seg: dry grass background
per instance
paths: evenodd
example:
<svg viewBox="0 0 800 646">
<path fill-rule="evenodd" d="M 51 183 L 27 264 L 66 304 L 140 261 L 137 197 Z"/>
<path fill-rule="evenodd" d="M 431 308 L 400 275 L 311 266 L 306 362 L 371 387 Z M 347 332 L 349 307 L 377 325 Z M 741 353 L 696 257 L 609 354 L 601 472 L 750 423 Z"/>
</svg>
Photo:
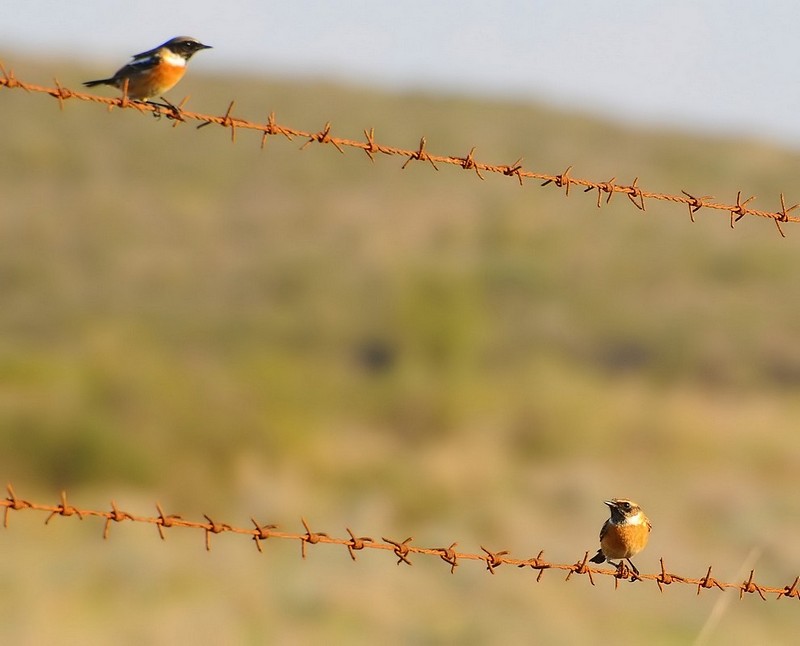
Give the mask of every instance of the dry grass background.
<svg viewBox="0 0 800 646">
<path fill-rule="evenodd" d="M 656 571 L 660 555 L 674 572 L 699 577 L 710 563 L 719 579 L 736 581 L 748 552 L 758 548 L 757 581 L 786 585 L 800 572 L 797 427 L 800 410 L 800 289 L 795 270 L 800 231 L 789 225 L 783 241 L 769 222 L 743 220 L 732 233 L 724 215 L 700 212 L 694 226 L 679 207 L 651 202 L 643 215 L 620 197 L 599 211 L 593 197 L 473 174 L 367 157 L 273 138 L 262 152 L 256 136 L 182 126 L 69 101 L 63 112 L 47 97 L 0 90 L 0 473 L 24 497 L 53 500 L 66 487 L 75 504 L 102 508 L 112 497 L 129 512 L 150 513 L 157 499 L 171 512 L 245 525 L 251 515 L 295 530 L 305 515 L 317 530 L 415 539 L 418 544 L 479 551 L 479 545 L 570 563 L 595 546 L 607 496 L 628 496 L 640 501 L 656 525 L 650 547 L 636 561 L 642 571 Z M 590 584 L 501 567 L 494 577 L 466 562 L 452 576 L 439 560 L 417 558 L 412 568 L 396 567 L 388 554 L 364 554 L 353 565 L 345 550 L 318 545 L 303 563 L 296 544 L 269 542 L 264 556 L 236 537 L 221 537 L 208 555 L 198 534 L 173 532 L 163 545 L 152 529 L 123 524 L 102 544 L 100 524 L 58 519 L 45 529 L 40 518 L 18 514 L 0 535 L 0 634 L 6 643 L 313 643 L 588 643 L 610 630 L 619 644 L 683 644 L 695 639 L 721 593 L 674 586 Z M 639 181 L 647 189 L 734 198 L 737 190 L 759 196 L 758 207 L 776 207 L 780 190 L 793 202 L 799 154 L 766 144 L 626 127 L 532 105 L 445 96 L 386 94 L 313 82 L 215 78 L 194 74 L 175 91 L 199 111 L 222 114 L 233 97 L 238 115 L 263 121 L 272 109 L 285 124 L 312 130 L 331 120 L 338 135 L 356 137 L 373 125 L 380 142 L 412 148 L 426 134 L 431 151 L 463 155 L 475 144 L 480 159 L 557 172 L 574 163 L 573 176 Z M 746 598 L 726 611 L 710 643 L 788 643 L 799 631 L 796 604 Z M 3 55 L 22 80 L 75 87 L 98 71 L 20 61 Z"/>
</svg>

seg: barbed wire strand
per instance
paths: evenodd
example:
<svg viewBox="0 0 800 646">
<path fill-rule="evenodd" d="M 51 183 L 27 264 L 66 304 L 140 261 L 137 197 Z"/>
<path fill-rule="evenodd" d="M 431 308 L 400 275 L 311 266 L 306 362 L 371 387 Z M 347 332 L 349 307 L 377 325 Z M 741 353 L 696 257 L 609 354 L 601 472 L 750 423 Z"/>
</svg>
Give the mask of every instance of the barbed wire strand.
<svg viewBox="0 0 800 646">
<path fill-rule="evenodd" d="M 18 497 L 11 483 L 7 484 L 7 496 L 0 504 L 5 507 L 3 526 L 8 529 L 11 512 L 28 511 L 47 512 L 46 525 L 55 518 L 76 516 L 81 520 L 93 517 L 105 520 L 102 535 L 104 540 L 109 538 L 112 523 L 132 522 L 154 525 L 161 539 L 166 540 L 166 529 L 181 527 L 204 532 L 205 550 L 211 551 L 213 535 L 227 533 L 246 536 L 253 540 L 259 552 L 263 551 L 262 543 L 270 539 L 279 539 L 299 541 L 302 559 L 306 559 L 308 546 L 322 544 L 345 546 L 353 562 L 357 560 L 356 552 L 366 549 L 389 551 L 397 558 L 397 564 L 413 565 L 412 556 L 419 555 L 438 557 L 448 565 L 452 574 L 462 561 L 478 561 L 484 563 L 487 571 L 493 575 L 502 564 L 537 570 L 536 582 L 540 581 L 546 569 L 567 572 L 567 582 L 574 575 L 585 575 L 594 587 L 596 575 L 614 577 L 615 590 L 621 581 L 654 581 L 662 592 L 666 586 L 676 583 L 696 586 L 698 596 L 703 589 L 717 588 L 722 591 L 736 588 L 741 599 L 746 594 L 756 594 L 763 600 L 773 593 L 778 600 L 784 597 L 800 599 L 800 575 L 791 584 L 780 588 L 761 585 L 754 580 L 754 569 L 750 570 L 747 580 L 739 583 L 724 582 L 712 577 L 712 566 L 708 567 L 705 575 L 699 578 L 679 575 L 667 571 L 663 558 L 659 559 L 661 570 L 658 574 L 636 574 L 622 562 L 616 570 L 589 567 L 589 551 L 574 563 L 554 563 L 543 559 L 543 549 L 535 557 L 524 559 L 511 557 L 508 550 L 493 551 L 481 546 L 482 553 L 456 552 L 457 543 L 453 542 L 447 547 L 421 547 L 413 544 L 413 536 L 400 541 L 384 537 L 379 541 L 367 536 L 359 536 L 347 527 L 348 538 L 335 537 L 323 532 L 312 530 L 306 518 L 301 518 L 304 533 L 280 531 L 276 524 L 262 524 L 251 516 L 252 527 L 241 527 L 219 522 L 204 514 L 205 522 L 187 520 L 176 514 L 166 514 L 160 504 L 156 503 L 157 516 L 140 516 L 121 510 L 112 499 L 111 510 L 81 509 L 69 503 L 66 492 L 62 491 L 59 503 L 54 505 L 36 503 Z"/>
<path fill-rule="evenodd" d="M 47 87 L 20 81 L 0 63 L 0 88 L 20 89 L 30 93 L 45 93 L 57 99 L 62 110 L 67 99 L 74 99 L 103 104 L 109 108 L 132 109 L 173 120 L 173 126 L 190 121 L 199 121 L 198 129 L 213 124 L 230 129 L 232 143 L 236 141 L 237 129 L 260 131 L 262 149 L 270 136 L 283 136 L 292 141 L 295 137 L 307 139 L 301 150 L 313 143 L 333 145 L 342 154 L 347 147 L 363 150 L 373 162 L 377 154 L 405 157 L 404 169 L 413 161 L 429 162 L 434 169 L 439 170 L 438 164 L 448 164 L 474 171 L 480 179 L 484 179 L 483 173 L 494 173 L 516 178 L 522 186 L 525 179 L 542 180 L 541 186 L 553 185 L 564 190 L 567 197 L 572 186 L 583 188 L 584 192 L 597 192 L 596 204 L 599 208 L 617 193 L 624 194 L 637 209 L 646 211 L 646 200 L 659 200 L 685 205 L 693 223 L 698 211 L 703 208 L 721 211 L 729 213 L 731 228 L 746 215 L 773 220 L 780 236 L 785 237 L 781 224 L 800 222 L 800 216 L 790 215 L 800 204 L 795 204 L 787 208 L 783 192 L 779 196 L 781 208 L 777 211 L 767 211 L 750 208 L 748 204 L 754 200 L 755 195 L 742 200 L 742 191 L 738 191 L 735 204 L 715 202 L 712 195 L 697 196 L 684 190 L 678 195 L 650 191 L 638 186 L 638 176 L 629 184 L 617 184 L 616 177 L 600 182 L 570 176 L 573 166 L 556 175 L 523 169 L 521 157 L 511 164 L 499 165 L 476 161 L 474 146 L 464 157 L 428 153 L 426 137 L 421 137 L 418 149 L 412 150 L 381 144 L 376 141 L 374 127 L 364 131 L 365 142 L 331 135 L 332 126 L 329 121 L 319 132 L 311 132 L 277 124 L 274 112 L 270 113 L 266 123 L 259 123 L 233 116 L 234 101 L 230 102 L 224 115 L 218 116 L 185 110 L 188 96 L 175 106 L 162 98 L 163 103 L 144 102 L 128 99 L 126 91 L 119 98 L 109 98 L 68 89 L 54 79 L 55 87 Z"/>
</svg>

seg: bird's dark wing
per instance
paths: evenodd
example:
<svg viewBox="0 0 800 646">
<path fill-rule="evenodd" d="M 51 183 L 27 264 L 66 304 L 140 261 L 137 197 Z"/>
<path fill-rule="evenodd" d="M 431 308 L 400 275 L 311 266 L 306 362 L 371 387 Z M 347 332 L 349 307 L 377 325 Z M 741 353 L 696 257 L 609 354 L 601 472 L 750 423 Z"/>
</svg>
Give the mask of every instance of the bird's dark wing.
<svg viewBox="0 0 800 646">
<path fill-rule="evenodd" d="M 136 73 L 150 69 L 158 60 L 157 56 L 154 58 L 135 60 L 119 69 L 114 75 L 113 79 L 118 80 L 127 78 Z"/>
<path fill-rule="evenodd" d="M 135 55 L 131 57 L 133 62 L 137 62 L 146 59 L 157 59 L 159 55 L 159 50 L 163 47 L 160 46 Z"/>
<path fill-rule="evenodd" d="M 608 531 L 609 525 L 609 521 L 606 521 L 602 527 L 599 536 L 601 542 L 602 540 L 607 533 Z"/>
</svg>

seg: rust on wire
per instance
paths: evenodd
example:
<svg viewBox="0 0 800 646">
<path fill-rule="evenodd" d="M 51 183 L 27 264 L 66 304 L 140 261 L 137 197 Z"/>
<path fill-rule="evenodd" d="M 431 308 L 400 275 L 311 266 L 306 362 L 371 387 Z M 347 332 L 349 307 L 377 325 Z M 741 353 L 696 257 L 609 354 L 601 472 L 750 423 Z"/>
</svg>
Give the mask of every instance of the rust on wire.
<svg viewBox="0 0 800 646">
<path fill-rule="evenodd" d="M 661 572 L 655 579 L 656 582 L 661 592 L 663 592 L 663 587 L 677 581 L 677 582 L 686 583 L 686 578 L 670 573 L 666 571 L 663 558 L 661 558 L 660 561 Z"/>
<path fill-rule="evenodd" d="M 433 168 L 438 171 L 439 169 L 436 165 L 435 161 L 448 161 L 444 158 L 437 158 L 436 160 L 426 152 L 426 138 L 423 136 L 420 140 L 419 148 L 415 151 L 405 151 L 408 158 L 406 162 L 402 165 L 401 169 L 405 169 L 411 161 L 429 161 Z M 382 152 L 386 152 L 392 149 L 383 149 Z"/>
<path fill-rule="evenodd" d="M 421 138 L 419 148 L 411 150 L 383 145 L 375 140 L 374 129 L 365 132 L 366 142 L 332 136 L 329 123 L 320 132 L 310 132 L 277 124 L 273 112 L 266 123 L 253 122 L 231 115 L 235 102 L 231 101 L 225 114 L 218 116 L 185 110 L 186 98 L 178 105 L 143 102 L 129 99 L 124 88 L 120 98 L 110 98 L 67 89 L 56 82 L 56 88 L 41 86 L 20 81 L 0 63 L 0 89 L 21 89 L 29 93 L 44 93 L 57 99 L 62 107 L 67 99 L 99 103 L 109 108 L 134 109 L 140 112 L 149 112 L 173 121 L 173 126 L 190 121 L 199 122 L 198 129 L 212 124 L 231 129 L 231 140 L 235 143 L 237 130 L 253 130 L 261 133 L 260 143 L 263 149 L 269 136 L 281 135 L 288 138 L 299 137 L 307 140 L 303 147 L 312 142 L 333 145 L 341 152 L 347 147 L 363 150 L 373 161 L 376 153 L 407 158 L 402 168 L 414 161 L 427 161 L 438 171 L 438 164 L 448 164 L 475 171 L 480 178 L 484 178 L 483 173 L 494 173 L 516 178 L 522 185 L 525 178 L 541 180 L 543 186 L 552 184 L 564 189 L 567 196 L 572 185 L 580 186 L 588 192 L 596 190 L 598 206 L 604 193 L 608 204 L 614 193 L 623 193 L 638 210 L 646 211 L 646 200 L 653 199 L 687 205 L 691 219 L 700 207 L 729 213 L 731 226 L 746 215 L 773 220 L 780 235 L 785 236 L 781 223 L 800 223 L 800 217 L 790 214 L 797 206 L 786 208 L 782 198 L 781 210 L 767 211 L 751 208 L 747 205 L 754 197 L 741 201 L 741 192 L 735 204 L 709 202 L 710 196 L 696 197 L 684 191 L 679 195 L 661 193 L 645 190 L 638 185 L 638 177 L 629 185 L 617 184 L 614 178 L 606 182 L 577 178 L 570 175 L 572 167 L 557 175 L 525 170 L 521 165 L 522 158 L 510 165 L 495 165 L 477 161 L 474 156 L 474 148 L 464 157 L 433 154 L 427 151 L 425 137 Z"/>
<path fill-rule="evenodd" d="M 410 566 L 414 564 L 408 559 L 408 555 L 411 550 L 410 543 L 413 539 L 413 537 L 409 537 L 400 543 L 384 537 L 383 541 L 394 547 L 393 552 L 398 558 L 397 565 L 404 563 Z"/>
<path fill-rule="evenodd" d="M 380 152 L 380 148 L 375 141 L 374 128 L 370 128 L 369 130 L 364 130 L 364 134 L 367 141 L 367 144 L 364 150 L 366 154 L 367 154 L 371 161 L 375 162 L 375 153 Z"/>
<path fill-rule="evenodd" d="M 210 542 L 210 538 L 212 534 L 218 534 L 227 531 L 233 531 L 233 529 L 230 525 L 217 523 L 211 519 L 208 515 L 204 515 L 204 518 L 208 521 L 208 525 L 204 526 L 205 532 L 205 546 L 207 551 L 210 551 L 211 547 Z"/>
<path fill-rule="evenodd" d="M 5 501 L 4 524 L 4 528 L 8 528 L 9 514 L 11 510 L 17 511 L 26 508 L 32 504 L 17 498 L 12 485 L 9 483 L 7 487 L 8 496 Z M 4 74 L 6 70 L 2 70 Z"/>
<path fill-rule="evenodd" d="M 58 79 L 54 79 L 54 83 L 56 87 L 56 91 L 51 94 L 58 100 L 60 110 L 63 111 L 64 107 L 64 101 L 70 98 L 71 94 L 70 90 L 62 87 L 59 82 Z"/>
<path fill-rule="evenodd" d="M 566 170 L 559 175 L 548 178 L 540 185 L 544 187 L 553 182 L 558 187 L 565 187 L 565 195 L 569 196 L 570 185 L 573 183 L 581 183 L 574 180 L 568 175 L 574 166 L 570 165 Z"/>
<path fill-rule="evenodd" d="M 119 510 L 114 500 L 112 500 L 111 503 L 112 509 L 106 519 L 103 534 L 103 539 L 108 539 L 110 531 L 111 522 L 122 522 L 125 520 L 131 520 L 132 516 L 126 512 Z"/>
<path fill-rule="evenodd" d="M 537 556 L 527 560 L 524 565 L 520 565 L 517 567 L 523 567 L 528 566 L 539 571 L 536 580 L 537 584 L 541 579 L 545 570 L 550 568 L 552 566 L 543 559 L 544 550 L 540 550 Z"/>
<path fill-rule="evenodd" d="M 384 538 L 380 542 L 365 536 L 358 537 L 348 528 L 346 537 L 334 537 L 322 532 L 313 531 L 305 517 L 300 520 L 305 531 L 300 533 L 277 531 L 277 525 L 271 524 L 262 525 L 251 517 L 252 527 L 241 527 L 216 521 L 205 515 L 202 521 L 185 520 L 179 515 L 165 513 L 160 504 L 156 504 L 157 516 L 139 516 L 122 510 L 112 501 L 110 510 L 82 509 L 68 503 L 66 492 L 62 492 L 58 504 L 41 504 L 18 498 L 12 485 L 7 484 L 7 498 L 0 501 L 5 513 L 4 527 L 9 528 L 9 517 L 12 512 L 33 511 L 48 513 L 46 523 L 57 517 L 77 516 L 81 520 L 93 517 L 105 520 L 102 537 L 108 540 L 110 523 L 125 521 L 155 525 L 161 538 L 165 539 L 164 528 L 179 527 L 204 532 L 206 550 L 210 550 L 210 535 L 226 533 L 248 537 L 255 542 L 259 552 L 263 551 L 261 542 L 270 538 L 299 541 L 301 545 L 301 556 L 306 557 L 306 545 L 328 544 L 346 547 L 352 560 L 356 560 L 355 552 L 367 549 L 390 551 L 397 557 L 397 564 L 412 565 L 411 555 L 422 555 L 436 557 L 449 565 L 451 574 L 463 560 L 482 561 L 488 572 L 494 574 L 502 564 L 513 565 L 521 569 L 530 568 L 537 571 L 536 582 L 540 581 L 545 570 L 549 569 L 565 571 L 567 581 L 574 575 L 586 575 L 591 585 L 595 585 L 594 575 L 614 577 L 615 589 L 625 580 L 631 584 L 654 581 L 662 592 L 665 586 L 677 583 L 696 586 L 698 596 L 703 589 L 737 589 L 741 598 L 747 593 L 766 600 L 768 595 L 775 595 L 776 599 L 787 598 L 800 600 L 800 577 L 796 577 L 791 584 L 780 587 L 772 587 L 757 583 L 752 569 L 747 580 L 740 583 L 722 582 L 712 577 L 712 566 L 708 567 L 705 576 L 698 578 L 687 577 L 668 572 L 662 558 L 660 562 L 660 572 L 653 574 L 636 574 L 622 563 L 615 569 L 590 567 L 588 550 L 581 559 L 571 564 L 547 562 L 543 557 L 544 551 L 540 550 L 537 556 L 526 559 L 512 558 L 507 550 L 493 551 L 481 546 L 482 553 L 457 552 L 455 541 L 448 547 L 429 548 L 413 545 L 411 536 L 402 542 Z"/>
<path fill-rule="evenodd" d="M 589 552 L 586 551 L 581 561 L 579 561 L 567 568 L 568 572 L 565 580 L 568 582 L 573 574 L 587 574 L 591 584 L 593 587 L 595 585 L 592 573 L 592 568 L 588 567 L 589 556 Z M 616 581 L 615 583 L 615 589 L 616 587 Z"/>
<path fill-rule="evenodd" d="M 626 193 L 631 202 L 641 211 L 646 211 L 644 196 L 644 191 L 637 186 L 639 177 L 635 177 L 632 183 L 629 187 L 626 187 Z M 648 194 L 649 197 L 655 197 L 658 199 L 656 194 Z M 659 199 L 669 199 L 664 196 Z"/>
<path fill-rule="evenodd" d="M 520 186 L 523 186 L 523 179 L 521 162 L 524 160 L 520 157 L 511 165 L 501 167 L 501 171 L 504 175 L 509 176 L 514 176 L 518 179 Z"/>
<path fill-rule="evenodd" d="M 452 575 L 455 571 L 455 569 L 458 565 L 458 555 L 455 551 L 455 548 L 458 542 L 453 542 L 448 548 L 438 548 L 441 559 L 451 566 L 450 571 Z"/>
<path fill-rule="evenodd" d="M 84 516 L 83 512 L 72 506 L 67 503 L 66 491 L 61 491 L 61 503 L 56 508 L 51 510 L 51 512 L 45 521 L 45 524 L 49 524 L 53 517 L 59 515 L 67 517 L 74 515 L 78 516 L 80 520 L 83 520 Z"/>
<path fill-rule="evenodd" d="M 30 94 L 31 90 L 23 84 L 19 84 L 21 83 L 15 78 L 14 74 L 13 69 L 7 71 L 5 67 L 1 61 L 0 64 L 0 74 L 2 74 L 3 79 L 1 84 L 6 86 L 8 88 L 15 88 L 20 87 Z"/>
<path fill-rule="evenodd" d="M 691 221 L 695 222 L 694 214 L 705 205 L 706 200 L 713 199 L 713 196 L 708 196 L 696 197 L 684 190 L 680 190 L 689 200 L 687 206 Z"/>
<path fill-rule="evenodd" d="M 362 550 L 367 547 L 367 543 L 374 543 L 373 539 L 369 537 L 356 537 L 352 530 L 346 527 L 346 530 L 352 539 L 346 545 L 347 549 L 352 560 L 356 561 L 355 551 Z"/>
<path fill-rule="evenodd" d="M 487 569 L 491 574 L 495 574 L 495 569 L 501 566 L 506 560 L 502 558 L 509 554 L 508 550 L 504 550 L 496 552 L 493 552 L 482 546 L 481 549 L 486 555 L 485 560 Z"/>
<path fill-rule="evenodd" d="M 159 535 L 162 540 L 165 540 L 165 535 L 163 529 L 171 527 L 182 519 L 177 515 L 165 515 L 161 506 L 157 501 L 156 507 L 159 514 L 154 522 L 156 525 Z"/>
<path fill-rule="evenodd" d="M 327 122 L 322 130 L 316 133 L 311 134 L 308 139 L 299 149 L 303 150 L 310 144 L 314 142 L 325 144 L 332 144 L 340 153 L 344 154 L 344 151 L 340 145 L 338 139 L 330 135 L 332 125 L 331 122 Z"/>
<path fill-rule="evenodd" d="M 472 147 L 467 156 L 462 159 L 462 168 L 466 170 L 475 170 L 478 177 L 482 180 L 484 180 L 484 178 L 480 171 L 481 169 L 479 165 L 475 162 L 474 155 L 476 148 Z"/>
<path fill-rule="evenodd" d="M 777 598 L 779 599 L 785 596 L 790 598 L 794 597 L 800 599 L 800 588 L 798 588 L 798 584 L 800 581 L 800 576 L 798 576 L 790 586 L 786 586 L 783 590 L 779 592 Z"/>
<path fill-rule="evenodd" d="M 731 219 L 730 225 L 733 229 L 736 221 L 737 222 L 750 212 L 746 207 L 748 203 L 755 199 L 754 195 L 741 202 L 741 191 L 737 191 L 736 205 L 730 209 Z"/>
<path fill-rule="evenodd" d="M 795 204 L 787 209 L 785 203 L 784 195 L 781 191 L 780 196 L 781 209 L 780 212 L 780 217 L 774 220 L 775 224 L 780 235 L 784 238 L 786 237 L 782 229 L 781 224 L 783 222 L 789 222 L 789 213 L 797 208 L 800 204 Z"/>
<path fill-rule="evenodd" d="M 305 518 L 301 518 L 301 521 L 306 531 L 307 532 L 299 537 L 301 544 L 301 555 L 304 560 L 306 557 L 306 544 L 311 544 L 313 545 L 318 543 L 322 540 L 328 538 L 328 534 L 320 532 L 312 532 Z"/>
<path fill-rule="evenodd" d="M 739 598 L 742 599 L 745 593 L 756 593 L 760 596 L 762 600 L 767 601 L 763 591 L 762 587 L 753 581 L 754 574 L 754 570 L 751 570 L 748 580 L 744 582 L 740 588 Z"/>
<path fill-rule="evenodd" d="M 724 591 L 725 587 L 719 582 L 711 576 L 712 566 L 709 566 L 706 575 L 696 582 L 697 586 L 697 595 L 699 595 L 702 588 L 709 589 L 715 586 L 720 589 Z M 740 587 L 739 585 L 734 587 Z"/>
<path fill-rule="evenodd" d="M 236 138 L 236 121 L 231 117 L 231 113 L 233 109 L 235 102 L 231 101 L 228 106 L 227 110 L 220 123 L 221 126 L 225 127 L 229 127 L 231 130 L 231 142 L 235 144 Z"/>
<path fill-rule="evenodd" d="M 606 182 L 602 182 L 594 186 L 589 186 L 583 190 L 587 193 L 597 189 L 597 207 L 601 209 L 602 201 L 602 197 L 603 193 L 607 193 L 606 204 L 609 203 L 615 191 L 614 187 L 617 186 L 613 183 L 617 177 L 613 177 Z"/>
<path fill-rule="evenodd" d="M 261 540 L 267 540 L 272 535 L 271 530 L 275 530 L 278 526 L 273 524 L 263 525 L 259 525 L 255 519 L 251 516 L 251 521 L 255 527 L 255 531 L 251 539 L 255 542 L 258 551 L 262 553 Z"/>
</svg>

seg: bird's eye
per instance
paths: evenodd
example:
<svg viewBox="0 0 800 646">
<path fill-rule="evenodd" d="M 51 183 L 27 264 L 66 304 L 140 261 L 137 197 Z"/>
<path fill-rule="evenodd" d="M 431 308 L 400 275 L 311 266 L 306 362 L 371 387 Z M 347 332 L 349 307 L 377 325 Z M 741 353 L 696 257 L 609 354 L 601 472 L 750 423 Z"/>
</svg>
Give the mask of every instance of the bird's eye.
<svg viewBox="0 0 800 646">
<path fill-rule="evenodd" d="M 622 508 L 626 511 L 630 511 L 631 509 L 631 504 L 628 502 L 623 502 L 621 505 Z"/>
</svg>

